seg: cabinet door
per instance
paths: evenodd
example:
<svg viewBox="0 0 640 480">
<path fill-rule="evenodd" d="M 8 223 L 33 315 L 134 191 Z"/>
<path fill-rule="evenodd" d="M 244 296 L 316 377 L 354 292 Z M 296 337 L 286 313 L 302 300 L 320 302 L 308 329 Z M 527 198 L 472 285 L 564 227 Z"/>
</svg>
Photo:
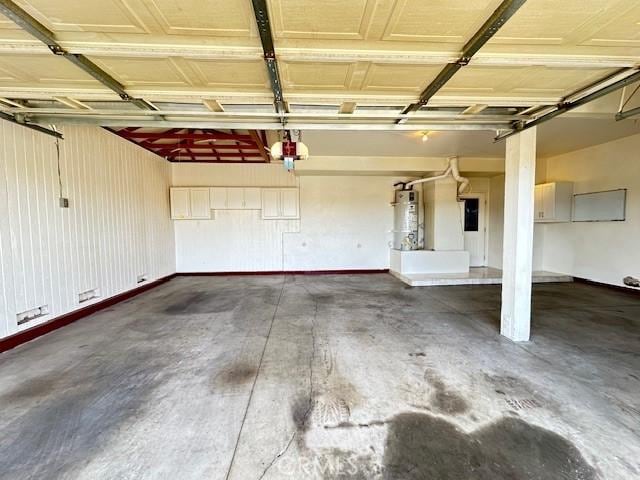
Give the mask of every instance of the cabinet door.
<svg viewBox="0 0 640 480">
<path fill-rule="evenodd" d="M 542 219 L 543 203 L 543 195 L 544 185 L 536 185 L 534 191 L 534 221 L 538 221 Z"/>
<path fill-rule="evenodd" d="M 299 212 L 298 189 L 281 189 L 281 216 L 284 218 L 299 218 Z"/>
<path fill-rule="evenodd" d="M 555 219 L 556 188 L 554 183 L 549 183 L 544 185 L 543 194 L 543 216 L 544 220 L 551 220 Z"/>
<path fill-rule="evenodd" d="M 261 188 L 244 188 L 244 209 L 252 209 L 259 210 L 261 207 Z"/>
<path fill-rule="evenodd" d="M 227 209 L 244 209 L 244 195 L 243 188 L 227 188 Z"/>
<path fill-rule="evenodd" d="M 219 187 L 214 187 L 210 189 L 210 208 L 215 210 L 216 209 L 227 209 L 227 188 Z"/>
<path fill-rule="evenodd" d="M 211 215 L 209 192 L 209 188 L 191 188 L 190 193 L 191 219 L 209 219 Z"/>
<path fill-rule="evenodd" d="M 190 192 L 188 188 L 170 188 L 171 217 L 173 219 L 185 219 L 191 217 L 190 202 Z"/>
<path fill-rule="evenodd" d="M 262 219 L 279 218 L 280 216 L 280 189 L 262 189 Z"/>
</svg>

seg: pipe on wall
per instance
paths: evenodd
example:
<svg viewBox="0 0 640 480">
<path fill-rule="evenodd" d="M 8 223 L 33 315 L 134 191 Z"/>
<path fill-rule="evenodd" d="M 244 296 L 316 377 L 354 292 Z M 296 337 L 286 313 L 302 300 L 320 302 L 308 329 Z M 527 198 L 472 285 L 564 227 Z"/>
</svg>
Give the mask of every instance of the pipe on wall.
<svg viewBox="0 0 640 480">
<path fill-rule="evenodd" d="M 470 182 L 469 179 L 460 175 L 459 169 L 458 156 L 448 157 L 448 165 L 446 170 L 441 174 L 436 176 L 419 179 L 406 184 L 407 187 L 411 187 L 414 185 L 435 181 L 446 178 L 451 175 L 458 183 L 458 195 L 462 195 L 466 190 Z"/>
</svg>

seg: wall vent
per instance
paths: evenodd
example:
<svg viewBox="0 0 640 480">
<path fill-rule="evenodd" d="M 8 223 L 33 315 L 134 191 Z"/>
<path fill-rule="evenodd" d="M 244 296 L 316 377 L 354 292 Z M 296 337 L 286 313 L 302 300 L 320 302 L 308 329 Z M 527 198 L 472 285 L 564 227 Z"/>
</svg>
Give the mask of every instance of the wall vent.
<svg viewBox="0 0 640 480">
<path fill-rule="evenodd" d="M 17 314 L 17 324 L 22 325 L 41 317 L 49 314 L 48 304 L 38 307 Z"/>
<path fill-rule="evenodd" d="M 142 274 L 137 276 L 137 283 L 139 284 L 144 282 L 148 280 L 148 276 L 146 274 Z"/>
<path fill-rule="evenodd" d="M 89 290 L 79 293 L 78 297 L 79 299 L 79 303 L 83 303 L 98 297 L 100 296 L 99 291 L 98 289 L 91 289 L 93 290 Z"/>
</svg>

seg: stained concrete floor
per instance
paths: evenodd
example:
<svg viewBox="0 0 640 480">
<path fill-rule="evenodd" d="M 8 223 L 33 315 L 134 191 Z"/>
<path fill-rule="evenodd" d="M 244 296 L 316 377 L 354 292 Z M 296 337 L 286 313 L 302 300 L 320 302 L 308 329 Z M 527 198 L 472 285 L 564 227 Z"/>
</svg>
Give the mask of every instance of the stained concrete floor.
<svg viewBox="0 0 640 480">
<path fill-rule="evenodd" d="M 471 286 L 410 288 L 388 275 L 334 276 L 181 277 L 140 296 L 0 355 L 0 476 L 4 479 L 369 479 L 628 479 L 640 477 L 640 303 L 637 296 L 582 284 L 544 284 L 534 286 L 535 318 L 531 343 L 515 344 L 498 335 L 500 286 Z"/>
</svg>

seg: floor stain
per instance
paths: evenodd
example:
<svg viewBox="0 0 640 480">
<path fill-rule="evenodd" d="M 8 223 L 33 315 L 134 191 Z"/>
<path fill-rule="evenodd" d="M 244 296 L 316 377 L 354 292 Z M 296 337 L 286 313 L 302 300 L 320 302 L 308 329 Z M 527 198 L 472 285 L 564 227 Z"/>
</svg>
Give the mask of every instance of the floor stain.
<svg viewBox="0 0 640 480">
<path fill-rule="evenodd" d="M 225 292 L 213 293 L 215 292 L 186 292 L 175 296 L 171 303 L 163 311 L 164 313 L 170 315 L 214 313 L 219 313 L 231 311 L 237 306 L 242 299 L 242 296 Z"/>
<path fill-rule="evenodd" d="M 535 480 L 594 480 L 599 478 L 594 468 L 589 465 L 574 445 L 558 434 L 515 418 L 504 418 L 470 433 L 463 432 L 453 424 L 439 417 L 414 412 L 401 414 L 393 418 L 389 426 L 384 456 L 384 478 L 388 480 L 438 479 L 461 480 L 471 479 L 478 480 L 526 479 Z"/>
<path fill-rule="evenodd" d="M 107 361 L 100 357 L 87 357 L 72 370 L 61 372 L 59 377 L 41 381 L 37 379 L 9 394 L 15 401 L 29 395 L 39 395 L 33 406 L 4 426 L 0 440 L 0 469 L 3 478 L 73 478 L 75 468 L 84 465 L 95 455 L 101 452 L 112 436 L 121 433 L 121 426 L 149 406 L 148 400 L 154 390 L 165 383 L 174 373 L 171 367 L 173 355 L 164 351 L 162 355 L 150 350 L 132 350 L 113 357 Z M 50 386 L 57 384 L 55 394 L 49 391 Z M 9 405 L 3 401 L 3 407 Z"/>
<path fill-rule="evenodd" d="M 459 415 L 468 412 L 470 408 L 466 399 L 447 387 L 439 375 L 431 369 L 427 369 L 424 376 L 433 390 L 433 392 L 430 397 L 430 404 L 434 412 L 450 415 Z"/>
<path fill-rule="evenodd" d="M 224 370 L 216 375 L 213 380 L 214 391 L 219 387 L 242 385 L 253 381 L 256 375 L 257 371 L 256 367 L 254 365 L 247 363 L 241 363 L 230 366 L 231 367 Z"/>
</svg>

